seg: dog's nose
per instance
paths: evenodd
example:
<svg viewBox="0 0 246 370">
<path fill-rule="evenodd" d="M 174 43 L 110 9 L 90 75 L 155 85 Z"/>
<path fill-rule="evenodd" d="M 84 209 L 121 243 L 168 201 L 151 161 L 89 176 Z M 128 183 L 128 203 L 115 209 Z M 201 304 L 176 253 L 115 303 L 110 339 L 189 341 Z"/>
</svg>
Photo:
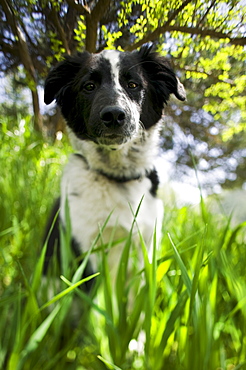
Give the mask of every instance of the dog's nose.
<svg viewBox="0 0 246 370">
<path fill-rule="evenodd" d="M 100 114 L 100 117 L 103 122 L 105 126 L 109 127 L 116 126 L 122 126 L 125 122 L 126 115 L 124 110 L 121 107 L 117 106 L 108 106 L 104 108 L 103 108 Z"/>
</svg>

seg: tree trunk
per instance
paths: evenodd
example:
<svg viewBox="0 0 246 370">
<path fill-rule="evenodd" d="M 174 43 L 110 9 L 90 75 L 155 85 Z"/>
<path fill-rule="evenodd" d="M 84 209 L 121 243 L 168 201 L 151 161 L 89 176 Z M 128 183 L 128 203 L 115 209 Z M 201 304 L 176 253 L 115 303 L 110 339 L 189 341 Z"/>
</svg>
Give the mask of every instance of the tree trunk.
<svg viewBox="0 0 246 370">
<path fill-rule="evenodd" d="M 96 51 L 97 33 L 97 29 L 98 25 L 93 16 L 91 15 L 93 14 L 88 14 L 86 17 L 86 43 L 85 47 L 87 51 L 91 53 L 95 53 Z"/>
<path fill-rule="evenodd" d="M 86 13 L 86 50 L 91 53 L 95 53 L 97 48 L 97 41 L 98 33 L 97 35 L 98 28 L 98 24 L 101 19 L 109 8 L 110 6 L 111 0 L 99 0 L 90 14 Z"/>
<path fill-rule="evenodd" d="M 39 99 L 37 88 L 31 90 L 32 100 L 33 109 L 34 119 L 34 128 L 38 131 L 42 132 L 43 126 L 43 121 L 42 116 L 40 112 L 40 108 Z"/>
<path fill-rule="evenodd" d="M 42 117 L 40 112 L 39 97 L 38 98 L 37 84 L 35 68 L 33 64 L 32 59 L 29 53 L 28 46 L 24 35 L 18 23 L 18 19 L 15 15 L 10 1 L 3 0 L 2 4 L 7 20 L 10 25 L 17 42 L 20 59 L 24 67 L 26 74 L 27 84 L 31 91 L 32 97 L 33 106 L 34 122 L 34 126 L 36 130 L 42 131 Z"/>
</svg>

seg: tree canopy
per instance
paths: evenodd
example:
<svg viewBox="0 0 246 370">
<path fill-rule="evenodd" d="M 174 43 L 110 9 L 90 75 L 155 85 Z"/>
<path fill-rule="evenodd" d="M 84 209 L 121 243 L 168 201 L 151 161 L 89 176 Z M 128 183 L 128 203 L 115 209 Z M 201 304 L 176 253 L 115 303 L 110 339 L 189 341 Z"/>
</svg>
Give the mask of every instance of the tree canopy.
<svg viewBox="0 0 246 370">
<path fill-rule="evenodd" d="M 198 170 L 206 172 L 205 182 L 212 183 L 212 177 L 216 175 L 216 180 L 225 186 L 242 185 L 246 180 L 246 150 L 245 146 L 246 112 L 246 67 L 245 57 L 246 51 L 246 6 L 244 1 L 230 0 L 223 1 L 213 0 L 204 1 L 176 0 L 165 1 L 155 0 L 136 0 L 128 1 L 106 0 L 50 0 L 1 0 L 0 7 L 0 72 L 5 75 L 11 74 L 19 82 L 29 87 L 31 91 L 36 128 L 42 129 L 42 121 L 37 86 L 42 85 L 50 67 L 62 58 L 63 54 L 70 54 L 84 50 L 94 53 L 106 48 L 116 48 L 123 51 L 131 51 L 148 42 L 152 42 L 156 50 L 170 58 L 173 65 L 187 91 L 187 101 L 181 106 L 173 99 L 169 105 L 163 130 L 163 147 L 170 159 L 177 164 L 177 173 L 188 173 L 187 168 L 192 165 L 192 157 L 196 160 Z"/>
</svg>

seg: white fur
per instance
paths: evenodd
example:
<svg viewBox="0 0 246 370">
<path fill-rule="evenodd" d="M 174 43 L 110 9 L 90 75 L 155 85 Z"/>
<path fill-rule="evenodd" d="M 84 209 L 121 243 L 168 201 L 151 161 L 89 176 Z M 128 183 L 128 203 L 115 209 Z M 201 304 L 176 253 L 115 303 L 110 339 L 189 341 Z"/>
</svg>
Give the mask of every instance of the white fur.
<svg viewBox="0 0 246 370">
<path fill-rule="evenodd" d="M 61 185 L 61 218 L 65 223 L 65 201 L 68 197 L 70 211 L 72 230 L 73 236 L 81 247 L 83 252 L 87 251 L 91 246 L 108 216 L 113 211 L 103 235 L 104 237 L 103 243 L 109 242 L 112 233 L 115 227 L 117 231 L 114 239 L 125 237 L 129 234 L 134 218 L 132 212 L 136 212 L 142 198 L 144 196 L 137 219 L 137 223 L 147 245 L 151 246 L 151 241 L 156 223 L 157 236 L 160 237 L 163 212 L 163 206 L 161 200 L 150 195 L 151 181 L 145 177 L 139 180 L 134 180 L 123 183 L 116 183 L 96 171 L 111 168 L 114 173 L 118 170 L 129 168 L 127 174 L 131 175 L 133 171 L 139 171 L 140 175 L 144 176 L 146 169 L 146 164 L 148 170 L 153 169 L 153 162 L 157 152 L 157 147 L 158 127 L 151 129 L 148 135 L 148 138 L 143 144 L 140 138 L 137 146 L 137 139 L 134 145 L 143 151 L 139 152 L 131 151 L 132 143 L 123 145 L 117 150 L 111 150 L 106 147 L 102 148 L 107 152 L 110 162 L 109 164 L 103 162 L 103 158 L 97 150 L 97 144 L 87 141 L 82 141 L 76 138 L 72 132 L 68 133 L 72 142 L 76 149 L 87 159 L 87 163 L 81 158 L 72 154 L 65 169 Z M 96 264 L 95 257 L 93 259 L 95 269 Z"/>
<path fill-rule="evenodd" d="M 81 140 L 68 128 L 68 134 L 72 145 L 75 150 L 83 155 L 86 159 L 90 168 L 93 170 L 98 170 L 118 177 L 122 175 L 123 171 L 126 177 L 130 177 L 135 174 L 143 176 L 154 167 L 154 162 L 158 154 L 158 150 L 160 125 L 157 124 L 147 132 L 141 129 L 141 131 L 133 137 L 131 141 L 121 145 L 101 146 L 99 151 L 98 145 L 90 141 Z"/>
<path fill-rule="evenodd" d="M 119 55 L 119 51 L 113 50 L 105 50 L 101 52 L 101 56 L 105 59 L 107 59 L 111 66 L 111 71 L 115 86 L 117 88 L 121 90 L 121 86 L 119 82 L 119 62 L 120 64 Z"/>
<path fill-rule="evenodd" d="M 103 58 L 107 60 L 111 66 L 111 72 L 113 84 L 112 86 L 116 93 L 115 104 L 119 106 L 126 107 L 131 111 L 132 122 L 135 126 L 135 134 L 138 134 L 141 129 L 140 116 L 140 107 L 137 103 L 130 99 L 124 91 L 119 81 L 120 80 L 119 71 L 120 60 L 119 58 L 120 52 L 113 50 L 105 50 L 100 53 Z M 143 95 L 142 98 L 143 100 Z"/>
<path fill-rule="evenodd" d="M 137 219 L 138 226 L 147 244 L 150 245 L 156 222 L 158 221 L 157 227 L 159 235 L 161 225 L 163 209 L 161 200 L 153 197 L 150 193 L 151 183 L 149 179 L 134 180 L 124 183 L 119 183 L 111 181 L 104 176 L 88 169 L 86 164 L 82 159 L 75 155 L 71 155 L 69 162 L 65 169 L 62 181 L 61 212 L 61 219 L 65 222 L 65 199 L 68 197 L 73 235 L 81 247 L 83 252 L 87 251 L 91 246 L 108 216 L 113 212 L 108 222 L 105 230 L 103 243 L 109 242 L 110 236 L 116 226 L 117 228 L 115 239 L 127 236 L 131 228 L 134 219 L 131 208 L 135 213 L 143 195 L 144 196 Z"/>
</svg>

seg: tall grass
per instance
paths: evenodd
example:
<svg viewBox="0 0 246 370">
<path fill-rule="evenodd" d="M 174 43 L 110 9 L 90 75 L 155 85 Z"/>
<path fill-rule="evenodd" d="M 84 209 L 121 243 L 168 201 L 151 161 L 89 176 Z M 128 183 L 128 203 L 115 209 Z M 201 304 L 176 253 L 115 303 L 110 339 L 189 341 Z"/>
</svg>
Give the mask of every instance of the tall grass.
<svg viewBox="0 0 246 370">
<path fill-rule="evenodd" d="M 1 272 L 0 289 L 0 368 L 12 370 L 23 369 L 59 369 L 98 370 L 110 369 L 133 370 L 231 370 L 246 369 L 246 239 L 245 234 L 246 222 L 231 228 L 229 218 L 212 214 L 204 202 L 198 207 L 166 207 L 161 248 L 157 250 L 155 241 L 151 259 L 142 239 L 141 248 L 145 269 L 135 271 L 129 279 L 128 269 L 133 272 L 136 261 L 131 233 L 125 241 L 120 263 L 115 279 L 111 274 L 105 250 L 116 245 L 112 240 L 111 245 L 97 249 L 101 262 L 100 273 L 90 277 L 95 282 L 91 291 L 88 295 L 81 288 L 85 282 L 81 278 L 86 261 L 93 249 L 85 256 L 85 260 L 77 267 L 71 254 L 67 252 L 66 244 L 69 240 L 69 235 L 63 235 L 62 269 L 55 280 L 50 274 L 43 280 L 42 269 L 46 245 L 42 245 L 41 238 L 45 218 L 52 203 L 59 191 L 59 176 L 69 148 L 65 141 L 49 145 L 31 129 L 28 119 L 21 120 L 12 126 L 5 118 L 1 120 L 1 164 L 0 191 L 1 196 L 0 211 Z M 51 270 L 58 270 L 55 259 Z"/>
</svg>

